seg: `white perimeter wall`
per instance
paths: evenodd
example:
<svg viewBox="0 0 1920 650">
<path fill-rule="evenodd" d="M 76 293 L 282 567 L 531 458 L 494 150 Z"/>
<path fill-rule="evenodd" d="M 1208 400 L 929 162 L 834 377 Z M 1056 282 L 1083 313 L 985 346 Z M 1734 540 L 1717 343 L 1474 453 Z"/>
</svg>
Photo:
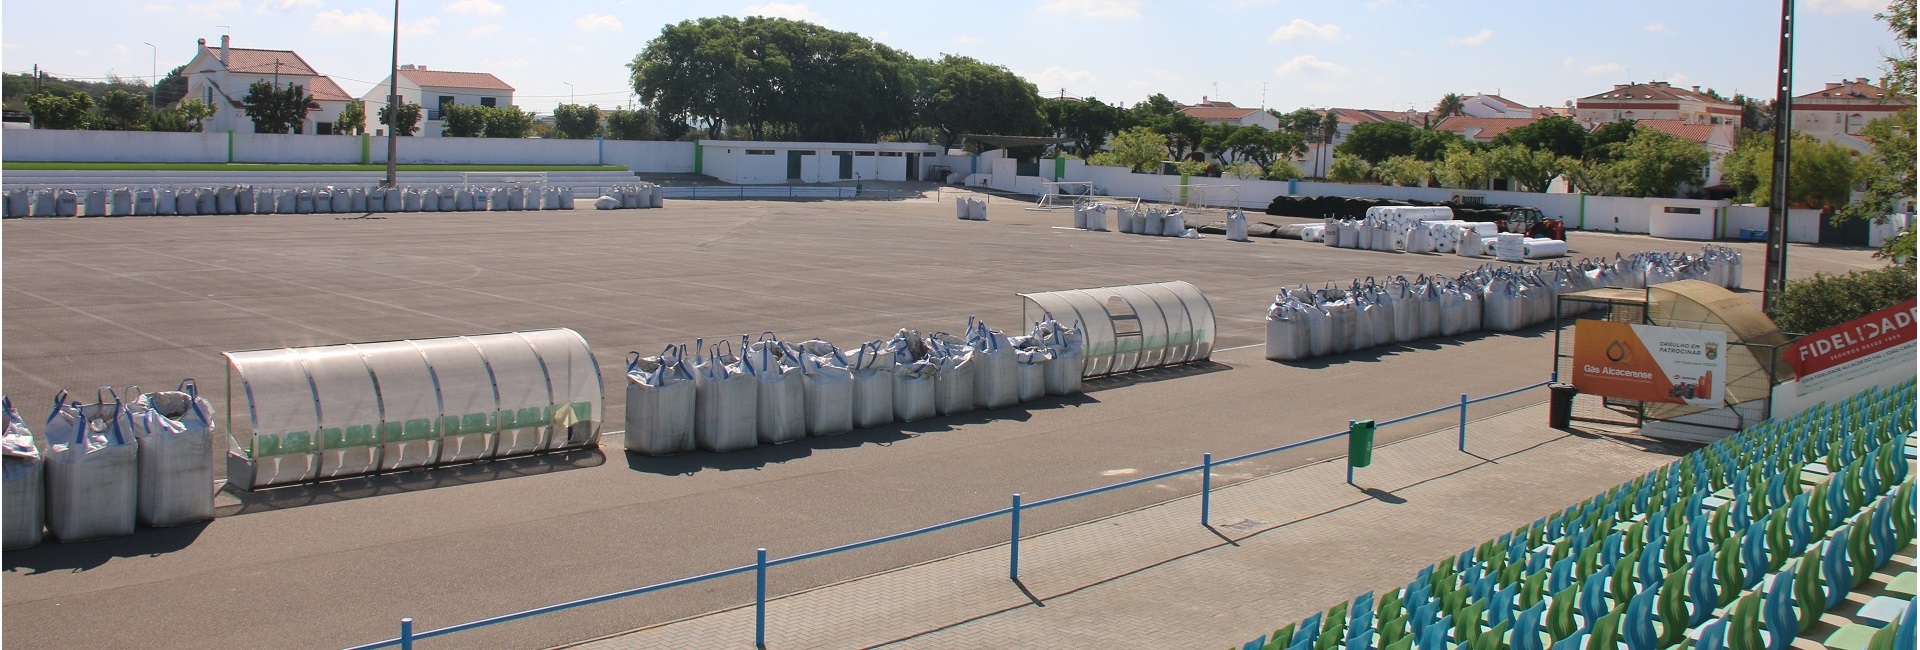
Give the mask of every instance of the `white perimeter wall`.
<svg viewBox="0 0 1920 650">
<path fill-rule="evenodd" d="M 0 154 L 8 161 L 65 162 L 254 163 L 311 163 L 360 164 L 363 140 L 357 136 L 332 136 L 232 133 L 230 159 L 228 133 L 170 133 L 9 129 L 0 132 Z M 640 172 L 685 173 L 693 171 L 693 143 L 685 142 L 399 137 L 398 162 L 405 164 L 520 164 L 623 165 Z M 386 163 L 386 138 L 376 137 L 367 142 L 370 163 Z"/>
</svg>

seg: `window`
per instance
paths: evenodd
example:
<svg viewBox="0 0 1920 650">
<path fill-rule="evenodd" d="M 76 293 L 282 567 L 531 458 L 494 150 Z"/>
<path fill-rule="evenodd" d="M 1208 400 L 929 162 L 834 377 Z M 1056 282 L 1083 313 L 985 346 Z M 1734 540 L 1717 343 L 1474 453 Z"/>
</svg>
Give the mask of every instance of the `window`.
<svg viewBox="0 0 1920 650">
<path fill-rule="evenodd" d="M 480 105 L 486 107 L 496 107 L 496 98 L 492 97 L 482 97 L 479 101 Z"/>
<path fill-rule="evenodd" d="M 900 152 L 880 152 L 878 155 L 882 157 L 901 157 L 903 154 Z"/>
<path fill-rule="evenodd" d="M 329 135 L 333 134 L 333 123 L 321 122 L 316 123 L 315 132 L 316 135 Z"/>
<path fill-rule="evenodd" d="M 859 151 L 854 154 L 855 156 L 864 157 L 871 157 L 875 155 L 875 152 L 869 151 Z"/>
<path fill-rule="evenodd" d="M 788 152 L 791 155 L 799 155 L 804 156 L 817 155 L 817 151 L 812 151 L 792 150 Z"/>
<path fill-rule="evenodd" d="M 831 155 L 838 156 L 850 156 L 854 154 L 850 151 L 833 151 Z"/>
<path fill-rule="evenodd" d="M 764 155 L 769 156 L 774 155 L 775 151 L 770 149 L 748 149 L 744 151 L 746 155 Z"/>
<path fill-rule="evenodd" d="M 1701 209 L 1696 207 L 1663 206 L 1663 212 L 1669 214 L 1702 214 Z"/>
</svg>

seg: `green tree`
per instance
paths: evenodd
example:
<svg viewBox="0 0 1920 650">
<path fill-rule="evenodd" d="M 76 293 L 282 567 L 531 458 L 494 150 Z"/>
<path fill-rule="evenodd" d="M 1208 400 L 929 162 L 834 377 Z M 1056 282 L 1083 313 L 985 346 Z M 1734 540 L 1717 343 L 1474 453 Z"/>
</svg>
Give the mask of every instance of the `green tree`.
<svg viewBox="0 0 1920 650">
<path fill-rule="evenodd" d="M 1046 119 L 1039 107 L 1038 91 L 1035 86 L 1002 66 L 989 65 L 968 57 L 946 55 L 940 60 L 924 114 L 925 123 L 939 130 L 941 146 L 952 149 L 963 134 L 1038 135 L 1047 131 Z"/>
<path fill-rule="evenodd" d="M 196 131 L 194 124 L 181 115 L 179 109 L 164 108 L 149 113 L 146 130 L 157 132 L 191 132 Z"/>
<path fill-rule="evenodd" d="M 1510 145 L 1517 145 L 1539 151 L 1545 151 L 1556 156 L 1579 158 L 1583 154 L 1588 131 L 1572 119 L 1564 116 L 1549 116 L 1520 127 L 1508 130 L 1496 137 L 1493 143 L 1496 147 Z"/>
<path fill-rule="evenodd" d="M 154 89 L 155 105 L 164 107 L 183 101 L 188 88 L 184 65 L 172 69 L 161 78 Z"/>
<path fill-rule="evenodd" d="M 1445 187 L 1460 189 L 1484 189 L 1490 176 L 1490 166 L 1487 158 L 1478 153 L 1476 149 L 1464 143 L 1456 143 L 1448 148 L 1441 160 L 1434 165 L 1435 174 Z"/>
<path fill-rule="evenodd" d="M 1109 150 L 1096 153 L 1088 162 L 1093 165 L 1126 167 L 1132 171 L 1139 172 L 1151 165 L 1155 165 L 1165 159 L 1166 149 L 1165 141 L 1166 137 L 1145 126 L 1136 126 L 1118 134 L 1111 140 Z"/>
<path fill-rule="evenodd" d="M 483 107 L 485 114 L 485 126 L 483 136 L 489 138 L 525 138 L 533 127 L 532 114 L 521 110 L 516 106 Z"/>
<path fill-rule="evenodd" d="M 1070 138 L 1075 142 L 1068 146 L 1072 153 L 1083 158 L 1093 155 L 1105 145 L 1107 138 L 1122 128 L 1122 110 L 1115 106 L 1109 106 L 1092 97 L 1083 100 L 1051 99 L 1043 102 L 1048 124 L 1055 137 Z"/>
<path fill-rule="evenodd" d="M 1335 151 L 1336 157 L 1343 154 L 1355 157 L 1371 165 L 1395 156 L 1413 154 L 1412 140 L 1419 129 L 1410 124 L 1399 122 L 1371 122 L 1355 125 Z"/>
<path fill-rule="evenodd" d="M 401 136 L 412 136 L 418 133 L 422 114 L 421 105 L 402 102 L 396 107 L 382 106 L 377 113 L 379 124 L 388 125 L 392 133 Z"/>
<path fill-rule="evenodd" d="M 1221 169 L 1223 176 L 1243 180 L 1258 179 L 1264 177 L 1265 171 L 1261 167 L 1250 162 L 1239 162 L 1226 165 Z"/>
<path fill-rule="evenodd" d="M 1915 96 L 1915 67 L 1916 43 L 1915 0 L 1891 0 L 1885 13 L 1876 14 L 1875 18 L 1887 24 L 1889 30 L 1893 32 L 1898 50 L 1894 55 L 1885 57 L 1883 86 L 1890 93 L 1911 97 Z"/>
<path fill-rule="evenodd" d="M 1808 135 L 1795 133 L 1789 170 L 1788 201 L 1790 206 L 1824 209 L 1837 208 L 1846 204 L 1860 172 L 1860 163 L 1853 151 L 1842 146 L 1820 141 Z M 1773 147 L 1770 137 L 1760 134 L 1742 137 L 1734 149 L 1722 159 L 1722 181 L 1735 189 L 1739 199 L 1758 205 L 1770 205 Z"/>
<path fill-rule="evenodd" d="M 1424 129 L 1417 129 L 1412 132 L 1409 142 L 1412 155 L 1424 161 L 1433 162 L 1441 161 L 1455 147 L 1464 147 L 1478 151 L 1479 147 L 1456 132 Z"/>
<path fill-rule="evenodd" d="M 556 107 L 553 114 L 554 118 L 555 136 L 562 139 L 588 139 L 598 136 L 601 131 L 599 106 L 595 105 L 584 106 L 573 104 L 564 104 Z"/>
<path fill-rule="evenodd" d="M 358 135 L 365 132 L 366 117 L 363 102 L 359 100 L 350 100 L 338 115 L 335 122 L 335 133 L 346 135 Z"/>
<path fill-rule="evenodd" d="M 1286 180 L 1304 178 L 1305 174 L 1290 158 L 1280 158 L 1268 165 L 1264 171 L 1264 178 L 1268 180 Z"/>
<path fill-rule="evenodd" d="M 1436 123 L 1448 117 L 1464 114 L 1464 100 L 1458 93 L 1447 93 L 1437 102 L 1434 108 L 1432 118 Z"/>
<path fill-rule="evenodd" d="M 1704 169 L 1710 158 L 1708 152 L 1698 144 L 1648 128 L 1637 129 L 1626 142 L 1614 146 L 1616 159 L 1611 163 L 1618 181 L 1617 191 L 1620 195 L 1637 197 L 1656 196 L 1674 196 L 1682 185 L 1700 185 L 1704 176 Z"/>
<path fill-rule="evenodd" d="M 1233 130 L 1222 142 L 1223 149 L 1236 159 L 1243 158 L 1262 168 L 1268 167 L 1278 160 L 1291 157 L 1306 148 L 1300 135 L 1281 131 L 1270 131 L 1259 125 L 1248 125 Z"/>
<path fill-rule="evenodd" d="M 1590 160 L 1563 159 L 1563 173 L 1579 192 L 1598 195 L 1619 195 L 1622 181 L 1615 164 Z"/>
<path fill-rule="evenodd" d="M 1865 189 L 1861 197 L 1832 216 L 1836 224 L 1858 218 L 1871 219 L 1877 222 L 1893 211 L 1895 204 L 1903 198 L 1914 196 L 1916 184 L 1916 124 L 1915 109 L 1908 108 L 1891 116 L 1874 120 L 1866 125 L 1860 136 L 1872 145 L 1859 170 Z M 1911 248 L 1913 228 L 1909 228 L 1905 245 Z"/>
<path fill-rule="evenodd" d="M 1486 152 L 1485 157 L 1492 178 L 1512 178 L 1528 192 L 1546 192 L 1552 180 L 1562 172 L 1562 162 L 1566 158 L 1545 150 L 1536 150 L 1515 143 L 1496 147 Z"/>
<path fill-rule="evenodd" d="M 281 88 L 268 81 L 263 80 L 250 83 L 248 95 L 243 99 L 244 111 L 255 125 L 255 133 L 269 133 L 284 134 L 299 131 L 308 112 L 310 99 L 302 87 L 291 84 Z"/>
<path fill-rule="evenodd" d="M 147 129 L 149 120 L 148 109 L 148 97 L 117 89 L 106 91 L 98 104 L 99 113 L 94 123 L 95 127 L 104 130 L 129 131 Z"/>
<path fill-rule="evenodd" d="M 1433 172 L 1431 165 L 1409 154 L 1390 158 L 1373 167 L 1373 174 L 1383 182 L 1398 186 L 1413 187 L 1422 185 Z"/>
<path fill-rule="evenodd" d="M 92 97 L 84 93 L 76 93 L 63 97 L 43 93 L 26 97 L 25 102 L 37 128 L 46 129 L 71 130 L 88 128 L 89 118 L 94 105 Z"/>
<path fill-rule="evenodd" d="M 1360 156 L 1353 154 L 1337 152 L 1328 167 L 1328 179 L 1337 183 L 1359 183 L 1366 180 L 1371 169 L 1369 162 Z"/>
<path fill-rule="evenodd" d="M 1159 130 L 1163 121 L 1178 112 L 1178 104 L 1163 94 L 1157 93 L 1130 107 L 1122 114 L 1122 129 L 1138 126 L 1145 126 Z"/>
<path fill-rule="evenodd" d="M 1782 331 L 1809 334 L 1915 298 L 1915 265 L 1910 262 L 1872 270 L 1856 271 L 1843 275 L 1817 274 L 1810 278 L 1791 280 L 1776 299 L 1775 307 L 1767 313 Z"/>
<path fill-rule="evenodd" d="M 443 128 L 442 136 L 447 137 L 470 138 L 481 137 L 485 132 L 490 108 L 481 105 L 452 103 L 443 105 L 439 112 Z"/>
<path fill-rule="evenodd" d="M 1189 152 L 1200 150 L 1204 137 L 1206 124 L 1197 118 L 1184 113 L 1174 112 L 1156 123 L 1155 130 L 1167 137 L 1167 152 L 1170 159 L 1179 160 L 1187 158 Z"/>
<path fill-rule="evenodd" d="M 176 110 L 182 118 L 191 122 L 193 131 L 197 132 L 202 130 L 204 120 L 217 112 L 218 106 L 196 99 L 187 99 L 180 102 Z"/>
<path fill-rule="evenodd" d="M 606 117 L 606 130 L 609 138 L 620 140 L 653 140 L 659 136 L 651 111 L 645 108 L 637 110 L 617 109 L 609 112 Z"/>
<path fill-rule="evenodd" d="M 1638 129 L 1637 122 L 1633 120 L 1622 120 L 1602 124 L 1588 133 L 1583 150 L 1583 159 L 1605 162 L 1613 160 L 1617 157 L 1616 150 L 1632 137 Z"/>
</svg>

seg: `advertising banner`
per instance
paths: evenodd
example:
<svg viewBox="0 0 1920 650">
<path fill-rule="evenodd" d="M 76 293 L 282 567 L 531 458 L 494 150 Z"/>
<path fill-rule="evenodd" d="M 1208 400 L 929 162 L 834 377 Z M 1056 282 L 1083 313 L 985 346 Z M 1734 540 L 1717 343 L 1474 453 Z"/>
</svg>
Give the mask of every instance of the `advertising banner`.
<svg viewBox="0 0 1920 650">
<path fill-rule="evenodd" d="M 1581 393 L 1648 402 L 1682 404 L 1712 408 L 1723 406 L 1726 369 L 1727 337 L 1723 331 L 1679 328 L 1580 319 L 1576 322 L 1572 382 Z"/>
<path fill-rule="evenodd" d="M 1916 300 L 1909 300 L 1899 305 L 1871 313 L 1858 319 L 1805 336 L 1789 345 L 1785 352 L 1785 361 L 1797 375 L 1799 394 L 1806 395 L 1831 385 L 1876 372 L 1894 365 L 1913 365 L 1916 346 Z"/>
</svg>

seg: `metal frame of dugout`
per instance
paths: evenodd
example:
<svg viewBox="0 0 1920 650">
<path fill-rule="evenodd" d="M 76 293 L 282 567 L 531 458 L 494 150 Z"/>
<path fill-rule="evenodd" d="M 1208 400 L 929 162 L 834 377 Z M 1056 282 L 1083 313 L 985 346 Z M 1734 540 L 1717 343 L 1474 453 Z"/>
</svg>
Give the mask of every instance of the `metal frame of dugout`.
<svg viewBox="0 0 1920 650">
<path fill-rule="evenodd" d="M 576 331 L 563 329 L 222 353 L 228 361 L 228 484 L 246 490 L 406 469 L 598 445 L 603 415 L 601 371 L 588 344 Z M 245 431 L 233 425 L 235 379 L 247 403 L 250 427 Z"/>
<path fill-rule="evenodd" d="M 1077 321 L 1085 343 L 1085 378 L 1208 360 L 1215 344 L 1215 314 L 1208 299 L 1194 286 L 1181 280 L 1157 283 L 1017 294 L 1024 298 L 1023 319 L 1033 323 L 1050 314 L 1065 325 Z"/>
</svg>

